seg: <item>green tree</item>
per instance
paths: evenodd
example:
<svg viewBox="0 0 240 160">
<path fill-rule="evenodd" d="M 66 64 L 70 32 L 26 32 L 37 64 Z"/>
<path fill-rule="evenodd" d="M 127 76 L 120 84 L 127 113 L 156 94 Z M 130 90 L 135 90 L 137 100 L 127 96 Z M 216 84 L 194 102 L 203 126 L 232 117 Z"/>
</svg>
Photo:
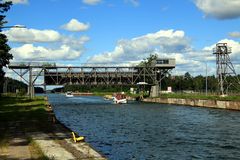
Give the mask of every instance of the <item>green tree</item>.
<svg viewBox="0 0 240 160">
<path fill-rule="evenodd" d="M 157 60 L 158 57 L 157 54 L 150 54 L 150 56 L 142 61 L 140 62 L 139 66 L 144 67 L 148 67 L 152 66 L 152 63 L 156 60 Z"/>
<path fill-rule="evenodd" d="M 200 92 L 204 90 L 205 79 L 206 78 L 201 75 L 197 75 L 199 76 L 194 77 L 193 82 L 193 87 L 194 91 Z"/>
<path fill-rule="evenodd" d="M 186 72 L 183 78 L 184 78 L 183 81 L 183 85 L 182 83 L 183 87 L 182 85 L 183 90 L 192 90 L 193 86 L 192 88 L 193 84 L 193 78 L 190 74 L 189 72 Z"/>
<path fill-rule="evenodd" d="M 4 79 L 5 72 L 3 71 L 3 67 L 6 67 L 7 63 L 8 65 L 11 58 L 12 60 L 13 56 L 9 53 L 10 49 L 9 44 L 8 46 L 7 41 L 8 41 L 6 35 L 2 34 L 2 29 L 7 22 L 5 19 L 6 16 L 4 15 L 3 14 L 9 10 L 11 5 L 12 5 L 12 2 L 4 2 L 1 0 L 0 3 L 0 14 L 1 12 L 0 19 L 0 85 L 1 83 L 0 87 L 1 87 L 0 91 L 2 90 L 2 86 Z"/>
</svg>

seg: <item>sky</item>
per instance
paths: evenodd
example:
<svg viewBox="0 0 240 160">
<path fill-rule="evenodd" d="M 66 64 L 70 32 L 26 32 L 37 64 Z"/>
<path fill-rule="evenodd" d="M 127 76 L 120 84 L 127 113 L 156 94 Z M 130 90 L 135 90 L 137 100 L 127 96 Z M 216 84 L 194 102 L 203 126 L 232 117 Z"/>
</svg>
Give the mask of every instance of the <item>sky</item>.
<svg viewBox="0 0 240 160">
<path fill-rule="evenodd" d="M 238 74 L 240 74 L 240 0 L 70 0 L 12 0 L 13 5 L 6 15 L 7 15 L 8 26 L 19 25 L 23 25 L 27 28 L 14 28 L 6 29 L 2 32 L 8 36 L 9 44 L 12 48 L 10 52 L 14 57 L 12 62 L 41 61 L 48 61 L 59 65 L 78 66 L 83 63 L 106 64 L 118 63 L 131 64 L 138 63 L 151 54 L 157 54 L 159 58 L 176 58 L 176 67 L 171 73 L 175 75 L 181 75 L 187 72 L 195 76 L 200 74 L 205 75 L 206 65 L 209 75 L 215 74 L 216 70 L 216 57 L 211 53 L 216 44 L 220 42 L 228 43 L 232 50 L 230 57 Z M 11 74 L 9 70 L 6 75 Z"/>
</svg>

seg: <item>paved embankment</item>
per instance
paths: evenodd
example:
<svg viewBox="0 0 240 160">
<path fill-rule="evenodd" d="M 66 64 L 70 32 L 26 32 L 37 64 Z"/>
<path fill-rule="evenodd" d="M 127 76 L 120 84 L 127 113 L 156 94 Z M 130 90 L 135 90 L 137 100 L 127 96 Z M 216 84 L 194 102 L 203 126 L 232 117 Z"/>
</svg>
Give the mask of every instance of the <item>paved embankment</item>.
<svg viewBox="0 0 240 160">
<path fill-rule="evenodd" d="M 87 159 L 102 160 L 106 160 L 106 158 L 92 148 L 88 143 L 84 142 L 82 142 L 74 143 L 71 136 L 71 130 L 65 126 L 57 120 L 50 104 L 47 101 L 47 105 L 51 113 L 52 119 L 54 123 L 54 129 L 52 133 L 52 134 L 37 133 L 33 134 L 30 135 L 32 139 L 36 142 L 43 152 L 45 156 L 50 157 L 48 158 L 53 158 L 56 160 L 65 160 L 80 159 L 84 159 L 89 160 Z"/>
<path fill-rule="evenodd" d="M 22 160 L 39 159 L 71 160 L 76 159 L 93 159 L 100 160 L 107 159 L 93 149 L 90 145 L 85 142 L 74 143 L 72 137 L 71 130 L 67 129 L 65 126 L 58 122 L 50 105 L 45 97 L 45 102 L 42 97 L 31 99 L 24 97 L 12 97 L 0 97 L 0 159 Z"/>
<path fill-rule="evenodd" d="M 100 154 L 92 149 L 88 144 L 84 142 L 74 143 L 68 134 L 62 132 L 58 132 L 52 135 L 47 134 L 43 133 L 37 133 L 39 132 L 35 133 L 31 133 L 30 137 L 35 141 L 41 149 L 44 155 L 55 160 L 70 160 L 81 159 L 85 159 L 106 160 Z"/>
<path fill-rule="evenodd" d="M 223 109 L 240 110 L 240 101 L 228 101 L 216 100 L 212 100 L 194 99 L 187 99 L 169 98 L 146 98 L 142 100 L 145 102 L 151 102 L 158 103 L 169 104 L 184 105 L 200 107 L 216 108 Z"/>
</svg>

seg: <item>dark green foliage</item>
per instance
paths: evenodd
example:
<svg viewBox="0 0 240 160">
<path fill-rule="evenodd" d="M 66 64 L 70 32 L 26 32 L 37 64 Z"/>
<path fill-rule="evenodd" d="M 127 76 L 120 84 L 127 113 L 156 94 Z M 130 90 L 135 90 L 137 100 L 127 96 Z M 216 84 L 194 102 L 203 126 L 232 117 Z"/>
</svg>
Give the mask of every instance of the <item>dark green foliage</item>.
<svg viewBox="0 0 240 160">
<path fill-rule="evenodd" d="M 35 93 L 44 93 L 44 89 L 41 87 L 34 87 L 35 91 Z"/>
<path fill-rule="evenodd" d="M 188 90 L 188 91 L 201 92 L 205 92 L 206 86 L 206 77 L 199 75 L 195 77 L 191 76 L 188 72 L 183 76 L 170 76 L 163 79 L 162 84 L 162 89 L 165 90 L 166 90 L 168 86 L 171 86 L 174 92 L 175 91 L 180 91 L 180 92 Z M 213 75 L 207 77 L 207 88 L 208 92 L 213 93 L 217 93 L 218 89 L 218 82 L 217 78 Z M 236 76 L 229 76 L 227 78 L 230 85 L 229 88 L 228 87 L 230 94 L 231 92 L 235 93 L 239 93 L 239 89 L 240 85 L 236 80 L 237 79 Z M 237 76 L 240 77 L 240 75 Z"/>
<path fill-rule="evenodd" d="M 150 54 L 150 56 L 142 61 L 140 62 L 139 66 L 142 67 L 148 67 L 152 66 L 153 61 L 154 61 L 158 58 L 157 54 Z"/>
<path fill-rule="evenodd" d="M 160 97 L 163 98 L 171 98 L 186 99 L 199 99 L 214 100 L 218 100 L 233 101 L 240 101 L 240 96 L 238 95 L 229 96 L 225 97 L 221 97 L 217 95 L 207 95 L 207 96 L 203 94 L 198 94 L 194 93 L 196 94 L 161 94 Z"/>
<path fill-rule="evenodd" d="M 96 86 L 74 85 L 66 85 L 64 88 L 64 92 L 70 91 L 77 92 L 75 91 L 82 92 L 117 92 L 122 91 L 126 92 L 129 91 L 129 90 L 131 86 L 108 86 L 102 85 Z"/>
<path fill-rule="evenodd" d="M 18 94 L 23 95 L 27 93 L 27 90 L 28 86 L 24 83 L 20 81 L 7 77 L 5 78 L 4 79 L 4 83 L 0 84 L 0 88 L 3 88 L 4 90 L 4 92 L 11 93 L 16 93 L 16 90 L 20 91 L 18 93 Z"/>
<path fill-rule="evenodd" d="M 63 92 L 64 88 L 65 87 L 61 87 L 57 88 L 52 89 L 52 91 L 50 92 L 55 93 Z"/>
<path fill-rule="evenodd" d="M 1 0 L 0 1 L 0 13 L 8 12 L 7 11 L 11 8 L 9 7 L 13 4 L 12 3 L 11 1 L 5 2 L 4 2 Z"/>
<path fill-rule="evenodd" d="M 3 71 L 3 67 L 6 67 L 7 64 L 9 64 L 9 60 L 13 58 L 13 56 L 9 53 L 10 49 L 10 48 L 7 43 L 8 40 L 7 39 L 6 35 L 0 33 L 0 84 L 2 84 L 4 79 L 3 79 L 5 72 Z M 7 12 L 12 4 L 11 2 L 4 2 L 1 0 L 0 3 L 0 12 L 3 13 Z M 0 32 L 2 31 L 2 27 L 4 27 L 4 24 L 8 23 L 4 20 L 5 18 L 5 16 L 1 14 L 0 17 Z"/>
<path fill-rule="evenodd" d="M 189 90 L 197 92 L 204 92 L 206 88 L 206 77 L 199 75 L 195 77 L 191 76 L 188 72 L 183 75 L 185 76 L 170 76 L 165 78 L 162 83 L 162 89 L 165 90 L 166 90 L 168 86 L 171 86 L 174 92 L 175 91 L 180 91 Z M 217 78 L 214 77 L 216 76 L 209 76 L 207 77 L 208 87 L 208 91 L 211 92 L 216 92 L 217 90 L 217 83 L 218 85 Z"/>
</svg>

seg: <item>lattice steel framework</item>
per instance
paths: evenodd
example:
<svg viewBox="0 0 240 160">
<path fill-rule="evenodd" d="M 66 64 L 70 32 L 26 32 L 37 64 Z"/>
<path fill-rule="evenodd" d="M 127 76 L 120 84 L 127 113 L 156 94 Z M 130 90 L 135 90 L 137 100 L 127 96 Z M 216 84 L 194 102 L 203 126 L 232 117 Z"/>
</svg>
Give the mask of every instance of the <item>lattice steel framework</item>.
<svg viewBox="0 0 240 160">
<path fill-rule="evenodd" d="M 213 49 L 213 54 L 217 55 L 216 56 L 216 72 L 218 80 L 219 93 L 222 95 L 226 95 L 228 91 L 228 89 L 232 84 L 228 81 L 228 77 L 232 75 L 236 76 L 238 83 L 239 81 L 233 65 L 230 59 L 229 53 L 230 54 L 232 53 L 231 50 L 231 49 L 232 48 L 228 47 L 227 43 L 219 43 L 215 45 L 217 46 Z"/>
<path fill-rule="evenodd" d="M 74 67 L 60 66 L 50 65 L 35 65 L 30 63 L 26 65 L 20 64 L 13 64 L 9 65 L 10 70 L 11 69 L 25 81 L 25 82 L 29 84 L 29 93 L 33 98 L 34 92 L 34 86 L 36 86 L 36 81 L 39 77 L 43 77 L 43 83 L 38 85 L 43 85 L 46 91 L 46 85 L 65 85 L 69 84 L 88 85 L 105 85 L 109 86 L 116 85 L 135 85 L 139 82 L 144 82 L 150 85 L 158 85 L 161 80 L 169 73 L 169 71 L 175 68 L 175 64 L 170 66 L 164 66 L 146 67 L 134 66 L 130 67 L 116 66 L 89 66 L 89 65 Z M 28 72 L 29 78 L 24 78 Z"/>
</svg>

